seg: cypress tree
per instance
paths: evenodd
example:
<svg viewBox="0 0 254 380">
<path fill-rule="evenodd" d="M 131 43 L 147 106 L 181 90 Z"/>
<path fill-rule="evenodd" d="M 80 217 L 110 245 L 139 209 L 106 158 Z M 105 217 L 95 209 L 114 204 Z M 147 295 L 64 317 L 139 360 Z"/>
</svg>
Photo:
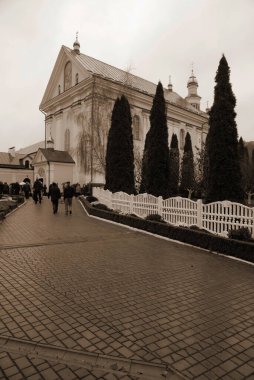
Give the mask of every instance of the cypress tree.
<svg viewBox="0 0 254 380">
<path fill-rule="evenodd" d="M 170 176 L 169 185 L 169 196 L 176 196 L 178 192 L 179 176 L 179 152 L 177 135 L 173 133 L 170 146 L 169 157 L 169 172 Z"/>
<path fill-rule="evenodd" d="M 252 150 L 251 161 L 251 167 L 250 171 L 251 175 L 251 182 L 253 190 L 254 190 L 254 149 Z"/>
<path fill-rule="evenodd" d="M 114 192 L 122 191 L 132 195 L 135 191 L 134 182 L 134 163 L 133 144 L 133 140 L 131 124 L 132 122 L 129 103 L 126 97 L 122 95 L 121 99 L 117 98 L 113 108 L 111 121 L 111 125 L 108 136 L 106 156 L 106 176 L 105 174 L 106 182 L 104 188 Z"/>
<path fill-rule="evenodd" d="M 242 178 L 242 187 L 245 192 L 249 190 L 250 186 L 250 168 L 249 155 L 247 147 L 244 144 L 242 137 L 240 137 L 238 144 L 238 151 L 240 162 L 240 166 Z"/>
<path fill-rule="evenodd" d="M 190 195 L 194 189 L 194 163 L 192 146 L 191 139 L 189 132 L 187 132 L 185 139 L 184 152 L 181 165 L 181 178 L 180 185 L 179 189 L 182 196 L 186 197 Z"/>
<path fill-rule="evenodd" d="M 152 195 L 157 196 L 167 197 L 169 193 L 169 157 L 168 134 L 166 111 L 166 106 L 162 84 L 159 82 L 157 86 L 156 92 L 150 114 L 150 128 L 146 136 L 145 144 L 142 163 L 142 176 L 140 192 L 146 192 Z"/>
<path fill-rule="evenodd" d="M 208 187 L 205 201 L 210 202 L 226 200 L 238 202 L 242 202 L 244 198 L 239 160 L 237 134 L 237 128 L 235 120 L 236 114 L 234 110 L 236 104 L 236 100 L 231 87 L 230 78 L 230 69 L 224 55 L 223 55 L 219 64 L 215 79 L 216 83 L 214 91 L 214 102 L 210 112 L 207 153 L 208 153 Z"/>
</svg>

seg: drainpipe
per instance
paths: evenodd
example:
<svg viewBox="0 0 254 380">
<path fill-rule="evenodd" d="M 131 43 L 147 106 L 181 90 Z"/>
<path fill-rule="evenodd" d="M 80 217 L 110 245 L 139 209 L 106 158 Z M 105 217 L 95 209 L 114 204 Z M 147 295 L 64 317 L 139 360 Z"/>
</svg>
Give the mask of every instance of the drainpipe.
<svg viewBox="0 0 254 380">
<path fill-rule="evenodd" d="M 41 109 L 39 107 L 39 110 L 43 113 L 45 118 L 44 119 L 44 123 L 45 139 L 45 149 L 47 148 L 46 143 L 46 114 L 47 116 L 46 112 L 45 112 Z M 48 187 L 49 189 L 50 179 L 50 164 L 48 160 L 47 164 L 48 163 Z"/>
<path fill-rule="evenodd" d="M 45 150 L 46 148 L 46 114 L 47 116 L 46 112 L 45 112 L 41 109 L 39 107 L 39 110 L 44 114 L 45 120 L 44 118 L 44 123 L 45 137 Z"/>
<path fill-rule="evenodd" d="M 47 161 L 48 167 L 48 183 L 47 186 L 49 190 L 50 180 L 50 163 L 51 162 Z"/>
</svg>

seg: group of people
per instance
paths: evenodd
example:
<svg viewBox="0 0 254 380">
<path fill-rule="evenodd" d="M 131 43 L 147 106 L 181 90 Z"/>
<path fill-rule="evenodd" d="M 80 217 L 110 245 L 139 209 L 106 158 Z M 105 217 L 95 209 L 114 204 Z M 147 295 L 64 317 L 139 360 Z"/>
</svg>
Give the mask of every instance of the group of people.
<svg viewBox="0 0 254 380">
<path fill-rule="evenodd" d="M 6 182 L 4 182 L 0 181 L 0 195 L 19 195 L 22 190 L 22 186 L 17 182 L 14 182 L 9 184 Z"/>
<path fill-rule="evenodd" d="M 72 214 L 72 199 L 75 194 L 75 192 L 73 186 L 71 186 L 69 180 L 64 186 L 63 191 L 63 195 L 65 207 L 65 215 Z M 61 192 L 58 186 L 54 181 L 49 187 L 48 198 L 51 198 L 51 200 L 53 208 L 53 212 L 55 215 L 58 211 L 58 209 L 59 201 L 61 197 Z"/>
<path fill-rule="evenodd" d="M 27 200 L 31 195 L 36 205 L 37 203 L 41 204 L 42 200 L 42 195 L 47 195 L 51 200 L 53 208 L 53 212 L 55 215 L 58 211 L 59 201 L 62 195 L 58 184 L 54 182 L 50 185 L 47 193 L 47 188 L 39 178 L 37 178 L 32 187 L 29 182 L 18 183 L 8 185 L 6 182 L 4 183 L 0 181 L 0 194 L 18 194 L 23 193 L 23 194 Z M 71 185 L 69 181 L 63 185 L 63 196 L 65 207 L 65 215 L 72 214 L 72 198 L 75 196 L 80 196 L 83 192 L 84 185 L 82 189 L 79 183 Z"/>
</svg>

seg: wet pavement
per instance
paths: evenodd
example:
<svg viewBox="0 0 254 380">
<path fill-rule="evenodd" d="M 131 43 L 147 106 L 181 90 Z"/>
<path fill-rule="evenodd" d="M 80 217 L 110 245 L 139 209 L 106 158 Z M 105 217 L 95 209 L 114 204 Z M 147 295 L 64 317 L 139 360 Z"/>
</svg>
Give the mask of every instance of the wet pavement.
<svg viewBox="0 0 254 380">
<path fill-rule="evenodd" d="M 162 239 L 87 216 L 78 200 L 74 201 L 73 214 L 65 216 L 63 203 L 58 214 L 53 214 L 50 201 L 44 197 L 42 204 L 34 205 L 31 200 L 7 217 L 0 226 L 0 379 L 152 379 L 254 379 L 254 266 L 249 264 Z"/>
</svg>

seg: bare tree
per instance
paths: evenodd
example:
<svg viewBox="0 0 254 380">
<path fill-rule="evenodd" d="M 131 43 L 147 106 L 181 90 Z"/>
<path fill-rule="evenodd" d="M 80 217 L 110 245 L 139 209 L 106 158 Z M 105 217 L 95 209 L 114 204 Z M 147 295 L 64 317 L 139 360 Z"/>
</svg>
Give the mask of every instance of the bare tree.
<svg viewBox="0 0 254 380">
<path fill-rule="evenodd" d="M 134 170 L 135 182 L 135 186 L 138 193 L 139 191 L 139 190 L 141 183 L 142 162 L 142 153 L 140 149 L 137 145 L 134 144 Z"/>
<path fill-rule="evenodd" d="M 100 91 L 96 90 L 93 95 L 92 109 L 88 108 L 86 112 L 80 113 L 76 118 L 76 122 L 79 128 L 77 139 L 76 153 L 80 166 L 85 174 L 89 174 L 93 171 L 102 175 L 105 175 L 105 159 L 107 140 L 110 123 L 112 108 L 112 101 L 109 92 L 105 93 L 105 90 L 101 89 Z"/>
</svg>

